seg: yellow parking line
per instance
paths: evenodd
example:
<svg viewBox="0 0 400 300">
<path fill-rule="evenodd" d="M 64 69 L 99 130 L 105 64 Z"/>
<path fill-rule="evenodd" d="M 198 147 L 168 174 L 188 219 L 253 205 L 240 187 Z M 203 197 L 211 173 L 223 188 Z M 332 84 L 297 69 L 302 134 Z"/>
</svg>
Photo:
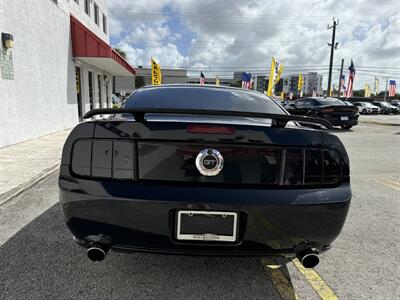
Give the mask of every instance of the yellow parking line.
<svg viewBox="0 0 400 300">
<path fill-rule="evenodd" d="M 297 258 L 293 260 L 293 263 L 297 268 L 303 275 L 309 283 L 313 289 L 317 292 L 321 299 L 333 300 L 337 300 L 339 299 L 335 294 L 333 291 L 327 284 L 314 269 L 310 269 L 304 268 Z"/>
<path fill-rule="evenodd" d="M 385 186 L 400 191 L 400 183 L 396 181 L 390 179 L 382 178 L 371 178 L 372 180 Z"/>
<path fill-rule="evenodd" d="M 399 182 L 395 180 L 386 178 L 382 178 L 382 179 L 395 185 L 400 187 L 400 182 Z"/>
<path fill-rule="evenodd" d="M 292 285 L 290 281 L 286 277 L 280 269 L 280 266 L 275 264 L 273 261 L 266 258 L 262 258 L 261 262 L 264 269 L 269 275 L 281 298 L 285 300 L 298 300 L 299 298 Z"/>
</svg>

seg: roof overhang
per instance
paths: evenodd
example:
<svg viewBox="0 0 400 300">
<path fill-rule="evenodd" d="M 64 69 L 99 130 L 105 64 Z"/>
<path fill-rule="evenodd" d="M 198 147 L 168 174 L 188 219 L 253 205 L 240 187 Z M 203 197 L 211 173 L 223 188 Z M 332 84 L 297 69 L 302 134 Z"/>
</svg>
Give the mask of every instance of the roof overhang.
<svg viewBox="0 0 400 300">
<path fill-rule="evenodd" d="M 132 76 L 136 74 L 135 69 L 120 55 L 106 43 L 84 25 L 71 15 L 70 17 L 71 23 L 71 28 L 72 50 L 73 57 L 82 61 L 90 64 L 115 76 Z"/>
</svg>

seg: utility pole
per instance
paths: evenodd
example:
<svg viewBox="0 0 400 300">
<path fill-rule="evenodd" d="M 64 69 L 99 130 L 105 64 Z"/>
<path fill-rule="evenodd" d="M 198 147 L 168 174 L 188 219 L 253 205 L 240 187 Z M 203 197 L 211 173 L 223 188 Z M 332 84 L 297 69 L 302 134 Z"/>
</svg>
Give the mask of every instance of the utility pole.
<svg viewBox="0 0 400 300">
<path fill-rule="evenodd" d="M 333 60 L 334 50 L 337 49 L 338 43 L 336 42 L 335 44 L 335 40 L 336 26 L 339 25 L 339 20 L 336 21 L 333 17 L 333 25 L 328 25 L 328 30 L 333 29 L 332 34 L 332 42 L 327 44 L 331 47 L 330 61 L 329 70 L 328 82 L 327 95 L 328 96 L 330 95 L 331 85 L 332 74 Z"/>
<path fill-rule="evenodd" d="M 386 79 L 386 83 L 384 97 L 384 101 L 386 101 L 387 94 L 388 80 L 388 76 Z"/>
<path fill-rule="evenodd" d="M 343 71 L 344 59 L 342 58 L 341 62 L 341 66 L 339 78 L 338 94 L 338 98 L 340 98 L 341 86 L 341 82 Z"/>
</svg>

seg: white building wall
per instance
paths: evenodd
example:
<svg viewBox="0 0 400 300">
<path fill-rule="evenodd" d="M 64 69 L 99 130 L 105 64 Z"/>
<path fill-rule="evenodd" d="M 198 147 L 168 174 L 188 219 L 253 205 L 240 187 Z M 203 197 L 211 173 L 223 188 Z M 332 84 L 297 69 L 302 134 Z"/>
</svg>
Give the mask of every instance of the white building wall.
<svg viewBox="0 0 400 300">
<path fill-rule="evenodd" d="M 0 147 L 40 136 L 74 126 L 78 121 L 76 95 L 74 87 L 75 72 L 71 52 L 69 16 L 61 9 L 48 0 L 11 1 L 0 0 L 0 31 L 13 34 L 15 43 L 14 48 L 7 51 L 12 51 L 14 71 L 14 80 L 0 79 L 0 101 L 1 105 L 0 116 L 1 121 L 0 134 Z"/>
<path fill-rule="evenodd" d="M 14 37 L 14 48 L 7 50 L 12 52 L 14 72 L 14 80 L 2 79 L 0 73 L 0 147 L 16 143 L 72 127 L 79 121 L 76 89 L 75 70 L 76 61 L 72 57 L 72 45 L 70 31 L 70 13 L 101 38 L 108 43 L 110 35 L 103 33 L 102 11 L 107 15 L 106 0 L 91 1 L 91 13 L 90 17 L 85 14 L 84 7 L 84 0 L 79 0 L 79 5 L 73 0 L 58 0 L 56 5 L 52 0 L 29 0 L 19 1 L 0 0 L 0 32 L 11 33 Z M 109 79 L 109 100 L 108 107 L 111 107 L 112 76 L 85 63 L 77 63 L 81 68 L 83 113 L 89 110 L 88 84 L 87 72 L 88 68 L 94 71 L 94 90 L 95 104 L 97 99 L 97 74 L 107 75 Z M 99 18 L 99 26 L 95 24 L 93 2 L 97 3 L 100 9 Z M 104 84 L 102 79 L 103 107 L 106 107 L 106 98 Z"/>
</svg>

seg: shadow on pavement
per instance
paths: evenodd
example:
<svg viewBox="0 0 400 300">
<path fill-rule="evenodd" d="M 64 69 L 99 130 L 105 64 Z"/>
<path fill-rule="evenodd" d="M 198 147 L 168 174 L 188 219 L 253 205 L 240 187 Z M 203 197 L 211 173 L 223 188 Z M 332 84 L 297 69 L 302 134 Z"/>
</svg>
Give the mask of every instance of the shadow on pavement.
<svg viewBox="0 0 400 300">
<path fill-rule="evenodd" d="M 104 262 L 95 263 L 88 260 L 84 249 L 75 244 L 64 224 L 58 203 L 26 226 L 0 248 L 0 289 L 3 299 L 17 298 L 21 299 L 26 298 L 35 299 L 52 298 L 131 299 L 161 299 L 215 298 L 238 299 L 281 299 L 271 280 L 271 274 L 264 271 L 259 258 L 227 258 L 170 256 L 143 254 L 123 254 L 111 252 Z M 288 269 L 284 266 L 279 269 L 288 276 Z"/>
</svg>

